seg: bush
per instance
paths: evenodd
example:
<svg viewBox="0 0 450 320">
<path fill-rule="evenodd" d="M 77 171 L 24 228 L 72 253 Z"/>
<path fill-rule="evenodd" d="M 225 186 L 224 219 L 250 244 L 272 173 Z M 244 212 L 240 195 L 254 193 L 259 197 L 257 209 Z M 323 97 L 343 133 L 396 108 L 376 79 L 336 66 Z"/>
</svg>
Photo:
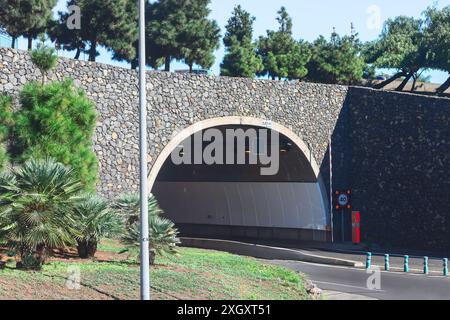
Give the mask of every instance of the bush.
<svg viewBox="0 0 450 320">
<path fill-rule="evenodd" d="M 160 208 L 156 199 L 153 195 L 149 195 L 149 221 L 150 243 L 150 263 L 153 264 L 155 259 L 156 254 L 164 255 L 167 254 L 177 254 L 177 245 L 181 242 L 178 238 L 179 233 L 173 222 L 168 219 L 160 217 L 163 212 Z M 135 194 L 123 194 L 116 200 L 115 207 L 118 210 L 122 213 L 122 217 L 126 226 L 125 231 L 120 239 L 124 244 L 135 247 L 140 245 L 139 201 L 139 195 Z"/>
<path fill-rule="evenodd" d="M 129 227 L 138 222 L 139 222 L 140 212 L 140 203 L 139 194 L 133 193 L 126 193 L 119 195 L 114 204 L 114 208 L 118 211 L 127 227 Z M 155 197 L 150 194 L 148 200 L 148 210 L 149 216 L 162 214 L 163 212 L 160 208 L 158 203 Z"/>
<path fill-rule="evenodd" d="M 74 177 L 74 172 L 53 160 L 32 160 L 26 162 L 22 168 L 13 169 L 11 174 L 4 174 L 0 179 L 0 238 L 4 239 L 7 245 L 18 252 L 21 261 L 18 266 L 38 269 L 45 261 L 49 249 L 59 248 L 74 244 L 73 237 L 78 232 L 72 228 L 71 217 L 75 203 L 79 200 L 78 195 L 82 188 L 80 181 Z"/>
<path fill-rule="evenodd" d="M 115 211 L 108 207 L 108 200 L 95 195 L 86 195 L 75 207 L 73 218 L 73 227 L 81 234 L 77 238 L 77 249 L 80 258 L 93 258 L 97 250 L 97 245 L 102 237 L 110 237 L 116 235 L 119 231 L 121 225 Z"/>
<path fill-rule="evenodd" d="M 17 157 L 19 161 L 23 162 L 31 158 L 42 159 L 49 157 L 53 158 L 57 161 L 72 167 L 77 178 L 81 180 L 87 191 L 93 191 L 97 180 L 98 163 L 93 149 L 92 140 L 96 123 L 96 112 L 94 106 L 81 90 L 74 87 L 71 79 L 61 82 L 53 82 L 44 86 L 34 82 L 27 84 L 23 89 L 20 96 L 21 108 L 15 115 L 14 142 L 14 148 L 18 153 Z"/>
<path fill-rule="evenodd" d="M 9 138 L 10 130 L 14 123 L 13 118 L 12 105 L 12 101 L 10 97 L 2 95 L 0 95 L 0 172 L 4 170 L 8 162 L 9 158 L 7 151 L 7 147 Z"/>
</svg>

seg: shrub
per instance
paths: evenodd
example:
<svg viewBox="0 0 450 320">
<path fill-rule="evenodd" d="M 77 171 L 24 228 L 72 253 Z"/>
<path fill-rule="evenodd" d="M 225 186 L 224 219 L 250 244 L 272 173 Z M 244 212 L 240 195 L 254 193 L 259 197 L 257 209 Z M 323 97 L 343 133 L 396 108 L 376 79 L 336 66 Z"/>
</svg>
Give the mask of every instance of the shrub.
<svg viewBox="0 0 450 320">
<path fill-rule="evenodd" d="M 10 130 L 14 123 L 13 118 L 12 105 L 12 101 L 10 97 L 2 95 L 0 95 L 0 172 L 4 170 L 9 159 L 7 151 L 7 146 L 9 138 Z"/>
<path fill-rule="evenodd" d="M 127 228 L 139 221 L 140 213 L 140 203 L 139 194 L 133 193 L 126 193 L 119 195 L 114 204 L 114 208 L 118 211 L 125 223 Z M 156 199 L 153 195 L 150 194 L 148 200 L 148 212 L 150 216 L 154 215 L 158 215 L 163 214 Z"/>
<path fill-rule="evenodd" d="M 178 238 L 179 233 L 173 222 L 168 219 L 160 217 L 163 212 L 159 206 L 156 199 L 153 195 L 149 195 L 149 222 L 150 244 L 150 263 L 153 264 L 156 254 L 177 254 L 177 245 L 181 242 Z M 131 246 L 139 246 L 140 244 L 139 204 L 139 195 L 135 194 L 122 194 L 116 201 L 114 207 L 121 213 L 123 221 L 126 226 L 123 234 L 120 240 L 125 244 Z"/>
<path fill-rule="evenodd" d="M 116 235 L 119 231 L 120 223 L 115 211 L 108 207 L 108 200 L 95 195 L 87 195 L 76 205 L 73 215 L 74 228 L 81 234 L 77 238 L 77 245 L 78 253 L 80 258 L 93 258 L 97 250 L 97 245 L 101 238 Z"/>
<path fill-rule="evenodd" d="M 92 140 L 96 123 L 96 112 L 92 103 L 85 95 L 83 91 L 74 87 L 71 79 L 61 82 L 53 82 L 43 86 L 34 82 L 26 85 L 20 95 L 21 109 L 15 114 L 14 142 L 18 160 L 23 162 L 31 158 L 42 159 L 50 157 L 63 164 L 71 166 L 77 178 L 81 180 L 87 191 L 94 190 L 97 179 L 98 162 L 93 151 Z"/>
<path fill-rule="evenodd" d="M 150 239 L 149 243 L 150 249 L 150 264 L 154 264 L 156 254 L 162 255 L 169 254 L 177 254 L 177 245 L 181 243 L 178 237 L 179 232 L 175 227 L 174 223 L 168 219 L 155 215 L 151 215 L 149 218 L 149 227 Z M 140 223 L 135 223 L 127 228 L 121 239 L 124 244 L 135 247 L 140 245 Z"/>
<path fill-rule="evenodd" d="M 71 213 L 78 198 L 82 185 L 79 180 L 74 177 L 74 172 L 53 160 L 32 160 L 26 162 L 22 168 L 13 169 L 11 174 L 4 174 L 0 180 L 0 236 L 8 246 L 17 251 L 20 257 L 19 267 L 38 269 L 45 261 L 49 249 L 59 248 L 74 244 L 73 235 L 78 233 L 72 228 Z"/>
</svg>

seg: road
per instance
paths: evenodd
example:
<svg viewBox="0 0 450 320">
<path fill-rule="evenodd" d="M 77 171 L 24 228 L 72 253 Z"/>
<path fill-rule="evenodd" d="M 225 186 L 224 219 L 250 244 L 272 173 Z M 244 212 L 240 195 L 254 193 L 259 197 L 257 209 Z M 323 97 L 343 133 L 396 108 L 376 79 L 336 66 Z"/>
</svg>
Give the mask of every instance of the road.
<svg viewBox="0 0 450 320">
<path fill-rule="evenodd" d="M 295 261 L 288 261 L 272 260 L 270 263 L 283 266 L 293 270 L 304 274 L 320 288 L 326 291 L 334 291 L 346 293 L 383 300 L 450 300 L 450 278 L 439 276 L 428 276 L 421 274 L 409 274 L 394 272 L 387 272 L 381 271 L 381 290 L 372 290 L 368 289 L 366 283 L 371 274 L 367 274 L 365 269 L 359 269 L 335 266 L 321 265 Z"/>
</svg>

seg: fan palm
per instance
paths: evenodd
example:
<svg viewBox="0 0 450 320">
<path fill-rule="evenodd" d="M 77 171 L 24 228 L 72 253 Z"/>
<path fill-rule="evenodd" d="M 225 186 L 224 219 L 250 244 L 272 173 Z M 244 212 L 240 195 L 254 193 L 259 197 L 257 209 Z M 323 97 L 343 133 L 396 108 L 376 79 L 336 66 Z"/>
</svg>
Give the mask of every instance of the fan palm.
<svg viewBox="0 0 450 320">
<path fill-rule="evenodd" d="M 156 254 L 175 254 L 177 246 L 180 242 L 178 238 L 179 233 L 173 222 L 168 219 L 160 217 L 163 212 L 159 206 L 156 198 L 151 194 L 149 197 L 149 224 L 150 246 L 150 263 L 153 265 Z M 114 206 L 121 214 L 126 226 L 125 232 L 122 236 L 122 242 L 131 246 L 140 246 L 139 209 L 139 194 L 122 194 L 116 201 Z"/>
<path fill-rule="evenodd" d="M 0 217 L 2 237 L 8 246 L 17 251 L 21 259 L 19 266 L 39 268 L 45 261 L 48 250 L 54 248 L 60 248 L 73 243 L 73 234 L 77 233 L 71 226 L 71 212 L 78 198 L 82 185 L 79 180 L 74 178 L 72 170 L 67 168 L 51 159 L 43 160 L 30 159 L 20 168 L 13 169 L 11 175 L 4 176 L 0 181 Z"/>
<path fill-rule="evenodd" d="M 180 242 L 178 236 L 178 232 L 173 222 L 165 218 L 160 217 L 157 215 L 151 215 L 149 221 L 150 239 L 149 243 L 150 249 L 150 264 L 154 264 L 156 254 L 162 255 L 167 254 L 177 254 L 177 246 Z M 140 246 L 140 230 L 139 223 L 135 223 L 128 228 L 122 238 L 122 242 L 131 246 Z"/>
<path fill-rule="evenodd" d="M 102 237 L 110 235 L 117 229 L 119 222 L 115 212 L 109 208 L 107 200 L 95 195 L 86 195 L 75 207 L 73 215 L 74 227 L 81 235 L 77 238 L 77 244 L 78 253 L 80 258 L 93 258 L 97 249 L 97 244 Z"/>
<path fill-rule="evenodd" d="M 134 224 L 139 221 L 140 211 L 140 205 L 139 194 L 133 193 L 126 193 L 119 196 L 115 201 L 114 208 L 119 212 L 126 223 L 128 227 Z M 162 212 L 155 197 L 151 193 L 148 199 L 148 212 L 150 216 L 155 215 L 160 215 Z"/>
</svg>

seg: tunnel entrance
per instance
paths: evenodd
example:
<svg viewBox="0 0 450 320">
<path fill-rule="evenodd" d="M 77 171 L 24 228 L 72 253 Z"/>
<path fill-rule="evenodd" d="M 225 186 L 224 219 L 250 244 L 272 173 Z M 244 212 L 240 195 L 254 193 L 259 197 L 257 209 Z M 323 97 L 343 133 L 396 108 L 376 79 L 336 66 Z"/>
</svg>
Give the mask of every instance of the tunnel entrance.
<svg viewBox="0 0 450 320">
<path fill-rule="evenodd" d="M 326 241 L 328 234 L 326 230 L 329 222 L 324 188 L 311 161 L 311 154 L 305 154 L 305 147 L 299 145 L 285 134 L 277 131 L 278 144 L 270 143 L 270 155 L 278 154 L 279 164 L 277 173 L 272 175 L 261 175 L 261 169 L 268 166 L 259 162 L 251 164 L 250 158 L 262 152 L 259 148 L 254 146 L 260 139 L 260 126 L 240 124 L 227 124 L 191 131 L 191 133 L 169 148 L 180 156 L 185 156 L 184 146 L 193 145 L 196 136 L 203 134 L 207 129 L 214 128 L 225 137 L 230 130 L 237 130 L 258 132 L 256 138 L 249 135 L 245 140 L 245 150 L 246 160 L 245 164 L 195 164 L 193 155 L 191 163 L 176 164 L 171 156 L 166 154 L 152 184 L 151 191 L 157 199 L 166 217 L 174 221 L 183 236 L 228 239 L 237 239 L 252 238 L 264 240 L 307 240 Z M 205 150 L 211 142 L 202 142 L 201 149 Z M 234 147 L 235 156 L 239 153 L 238 147 Z M 224 138 L 223 144 L 226 151 L 227 143 Z"/>
</svg>

